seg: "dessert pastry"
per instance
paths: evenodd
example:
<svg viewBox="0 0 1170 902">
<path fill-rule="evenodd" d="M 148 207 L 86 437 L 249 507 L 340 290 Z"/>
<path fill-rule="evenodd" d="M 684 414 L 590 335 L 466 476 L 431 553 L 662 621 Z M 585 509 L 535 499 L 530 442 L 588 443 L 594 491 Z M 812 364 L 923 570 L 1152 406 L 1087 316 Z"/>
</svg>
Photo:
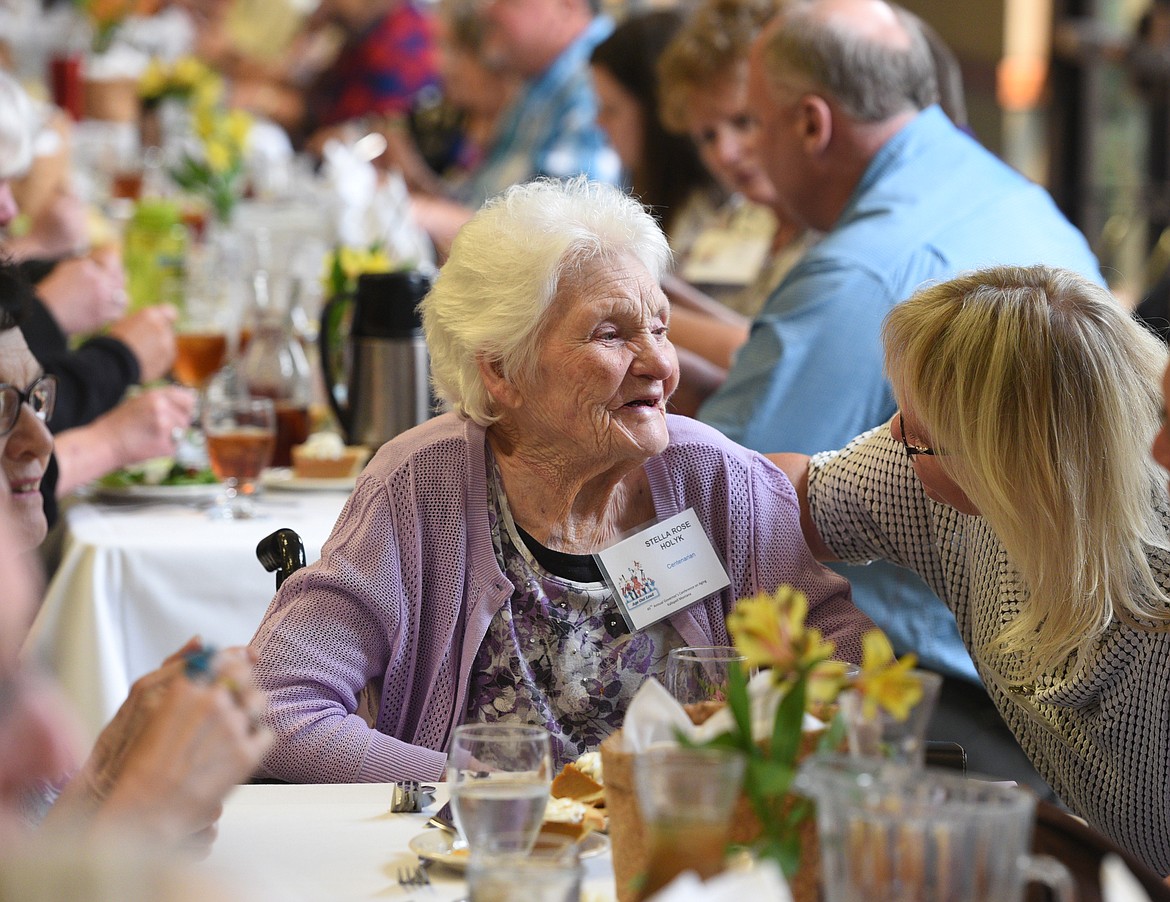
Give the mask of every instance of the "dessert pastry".
<svg viewBox="0 0 1170 902">
<path fill-rule="evenodd" d="M 600 753 L 592 752 L 581 756 L 577 761 L 566 764 L 552 782 L 550 799 L 545 812 L 541 833 L 568 836 L 578 842 L 594 830 L 605 831 L 608 825 L 604 809 L 604 787 L 602 777 Z"/>
<path fill-rule="evenodd" d="M 294 476 L 301 478 L 324 479 L 334 478 L 341 479 L 355 476 L 360 472 L 369 456 L 369 450 L 362 446 L 347 446 L 336 433 L 322 432 L 313 435 L 303 444 L 293 446 L 291 450 Z"/>
<path fill-rule="evenodd" d="M 569 798 L 550 798 L 546 808 L 540 834 L 545 835 L 566 836 L 578 843 L 594 830 L 605 830 L 606 820 L 604 813 L 592 806 Z"/>
<path fill-rule="evenodd" d="M 604 804 L 604 786 L 601 774 L 600 757 L 598 753 L 587 753 L 575 762 L 567 763 L 551 784 L 551 796 L 556 799 L 571 799 L 592 806 Z"/>
</svg>

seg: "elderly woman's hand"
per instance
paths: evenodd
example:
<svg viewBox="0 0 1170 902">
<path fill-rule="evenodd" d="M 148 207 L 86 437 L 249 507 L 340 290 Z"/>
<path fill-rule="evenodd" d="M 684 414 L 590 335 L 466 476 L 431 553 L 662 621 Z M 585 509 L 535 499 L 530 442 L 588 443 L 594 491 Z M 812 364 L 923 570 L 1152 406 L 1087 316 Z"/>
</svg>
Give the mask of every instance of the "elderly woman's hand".
<svg viewBox="0 0 1170 902">
<path fill-rule="evenodd" d="M 272 738 L 258 722 L 266 707 L 265 695 L 253 685 L 249 653 L 243 648 L 226 649 L 216 655 L 206 677 L 188 675 L 187 659 L 202 648 L 194 638 L 153 672 L 137 681 L 119 712 L 102 733 L 84 769 L 61 796 L 67 810 L 57 814 L 58 819 L 85 814 L 69 801 L 85 798 L 97 824 L 151 833 L 156 839 L 205 850 L 209 845 L 224 798 L 231 788 L 251 775 Z"/>
<path fill-rule="evenodd" d="M 100 819 L 124 825 L 149 826 L 153 834 L 169 841 L 205 849 L 214 835 L 214 826 L 222 810 L 222 802 L 232 787 L 249 778 L 272 741 L 271 734 L 258 723 L 265 706 L 265 697 L 252 684 L 251 663 L 241 648 L 222 653 L 226 660 L 216 662 L 214 677 L 208 681 L 184 678 L 171 682 L 153 715 L 123 757 L 121 771 L 100 813 Z"/>
</svg>

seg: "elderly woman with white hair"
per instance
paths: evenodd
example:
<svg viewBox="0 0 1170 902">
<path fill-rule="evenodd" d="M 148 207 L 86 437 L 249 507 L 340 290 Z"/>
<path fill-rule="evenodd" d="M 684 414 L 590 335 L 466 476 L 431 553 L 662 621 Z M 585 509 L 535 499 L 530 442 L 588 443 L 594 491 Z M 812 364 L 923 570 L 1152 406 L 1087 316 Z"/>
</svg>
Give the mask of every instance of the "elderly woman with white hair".
<svg viewBox="0 0 1170 902">
<path fill-rule="evenodd" d="M 677 360 L 668 336 L 669 305 L 658 285 L 670 255 L 664 237 L 642 206 L 612 187 L 576 180 L 518 185 L 487 204 L 462 230 L 422 309 L 436 387 L 449 411 L 387 443 L 366 467 L 317 563 L 287 579 L 253 640 L 259 682 L 270 694 L 269 724 L 278 738 L 264 765 L 272 775 L 291 781 L 376 781 L 442 777 L 451 730 L 465 721 L 503 721 L 544 725 L 553 735 L 554 757 L 563 762 L 595 747 L 620 724 L 629 701 L 646 675 L 660 674 L 672 646 L 728 644 L 725 618 L 737 599 L 787 583 L 808 594 L 810 623 L 836 642 L 838 656 L 856 662 L 868 620 L 852 604 L 846 582 L 813 562 L 801 537 L 795 493 L 783 474 L 766 460 L 697 423 L 667 414 L 666 403 L 678 380 Z M 633 531 L 690 510 L 724 565 L 731 585 L 650 625 L 630 631 L 593 556 Z"/>
</svg>

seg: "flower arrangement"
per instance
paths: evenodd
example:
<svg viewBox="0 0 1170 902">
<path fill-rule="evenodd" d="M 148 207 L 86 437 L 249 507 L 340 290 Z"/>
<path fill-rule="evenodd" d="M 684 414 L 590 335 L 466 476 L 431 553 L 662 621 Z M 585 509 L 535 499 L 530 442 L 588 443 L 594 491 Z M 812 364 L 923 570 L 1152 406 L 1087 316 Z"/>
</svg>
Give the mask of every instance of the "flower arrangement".
<svg viewBox="0 0 1170 902">
<path fill-rule="evenodd" d="M 322 283 L 328 297 L 335 297 L 352 294 L 356 289 L 358 279 L 362 274 L 389 272 L 397 268 L 384 248 L 380 243 L 375 243 L 364 249 L 350 246 L 338 246 L 325 257 Z"/>
<path fill-rule="evenodd" d="M 872 630 L 863 637 L 863 661 L 859 672 L 831 659 L 834 644 L 823 640 L 819 631 L 805 626 L 808 603 L 805 594 L 784 585 L 773 594 L 765 594 L 741 601 L 727 619 L 735 646 L 746 657 L 746 666 L 764 669 L 770 674 L 768 703 L 776 703 L 769 742 L 756 743 L 752 728 L 752 701 L 743 669 L 733 665 L 726 700 L 734 721 L 733 730 L 711 741 L 712 745 L 739 750 L 748 758 L 743 789 L 763 829 L 756 852 L 777 862 L 788 877 L 794 876 L 800 860 L 799 826 L 812 813 L 810 803 L 789 796 L 803 736 L 802 727 L 805 711 L 824 713 L 844 689 L 852 688 L 863 696 L 863 708 L 871 715 L 881 708 L 903 721 L 922 696 L 922 687 L 912 672 L 914 655 L 895 660 L 889 641 L 880 630 Z M 830 750 L 840 747 L 845 729 L 839 717 L 834 717 L 820 738 L 819 749 Z"/>
<path fill-rule="evenodd" d="M 170 171 L 171 177 L 179 187 L 190 193 L 203 196 L 211 206 L 220 222 L 227 223 L 243 191 L 245 153 L 252 122 L 251 116 L 242 110 L 228 110 L 218 103 L 200 102 L 193 107 L 191 140 L 183 150 L 180 160 Z"/>
<path fill-rule="evenodd" d="M 156 57 L 151 60 L 139 81 L 138 92 L 143 102 L 149 106 L 171 99 L 201 107 L 209 107 L 220 102 L 223 95 L 223 82 L 221 77 L 196 57 L 186 56 L 171 62 L 164 61 Z"/>
<path fill-rule="evenodd" d="M 95 53 L 103 53 L 109 50 L 118 29 L 125 20 L 132 16 L 149 16 L 157 12 L 160 5 L 158 0 L 75 0 L 77 7 L 91 25 L 93 32 L 92 47 Z"/>
</svg>

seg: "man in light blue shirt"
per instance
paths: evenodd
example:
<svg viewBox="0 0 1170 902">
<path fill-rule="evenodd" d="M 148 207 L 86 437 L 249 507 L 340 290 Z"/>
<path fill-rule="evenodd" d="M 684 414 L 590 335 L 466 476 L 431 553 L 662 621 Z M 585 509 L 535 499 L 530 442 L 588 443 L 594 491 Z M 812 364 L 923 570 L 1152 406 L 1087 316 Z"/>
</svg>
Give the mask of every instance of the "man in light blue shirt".
<svg viewBox="0 0 1170 902">
<path fill-rule="evenodd" d="M 767 172 L 793 219 L 825 235 L 790 272 L 755 319 L 723 386 L 700 408 L 699 417 L 737 441 L 761 452 L 794 451 L 808 453 L 841 447 L 856 434 L 888 420 L 895 411 L 893 393 L 883 374 L 880 326 L 888 310 L 923 284 L 987 265 L 1046 263 L 1070 268 L 1100 281 L 1096 261 L 1080 233 L 1060 214 L 1046 192 L 1006 166 L 951 123 L 935 104 L 937 89 L 929 49 L 914 20 L 880 0 L 817 0 L 782 13 L 755 43 L 750 62 L 750 104 L 760 123 L 760 151 Z M 915 575 L 885 563 L 840 569 L 854 584 L 854 600 L 887 632 L 898 652 L 915 651 L 923 665 L 973 688 L 974 699 L 988 705 L 950 612 Z M 977 730 L 964 738 L 975 767 L 1004 771 L 1007 765 L 977 759 L 985 737 Z"/>
</svg>

